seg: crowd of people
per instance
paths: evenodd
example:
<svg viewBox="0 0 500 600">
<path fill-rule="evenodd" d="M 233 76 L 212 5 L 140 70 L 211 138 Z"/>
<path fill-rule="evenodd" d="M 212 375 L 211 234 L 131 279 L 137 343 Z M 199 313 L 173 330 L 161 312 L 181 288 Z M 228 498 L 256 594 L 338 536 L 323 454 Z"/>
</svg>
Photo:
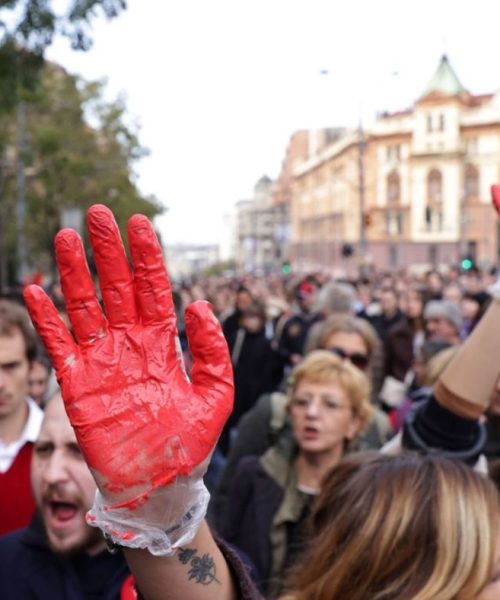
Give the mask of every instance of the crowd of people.
<svg viewBox="0 0 500 600">
<path fill-rule="evenodd" d="M 169 283 L 153 228 L 144 217 L 133 217 L 129 226 L 130 267 L 110 211 L 98 205 L 89 212 L 89 230 L 99 281 L 97 298 L 80 240 L 73 232 L 61 231 L 55 243 L 61 281 L 45 291 L 33 285 L 25 291 L 26 310 L 21 299 L 0 299 L 0 598 L 186 599 L 389 600 L 490 600 L 500 597 L 500 342 L 500 294 L 497 271 L 429 270 L 422 274 L 374 272 L 369 279 L 338 280 L 325 273 L 220 277 Z"/>
</svg>

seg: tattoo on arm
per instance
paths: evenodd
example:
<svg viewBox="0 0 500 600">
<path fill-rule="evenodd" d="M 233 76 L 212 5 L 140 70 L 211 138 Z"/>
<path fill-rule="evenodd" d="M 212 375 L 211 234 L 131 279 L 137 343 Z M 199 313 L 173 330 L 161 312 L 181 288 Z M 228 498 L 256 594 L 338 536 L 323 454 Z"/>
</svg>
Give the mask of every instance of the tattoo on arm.
<svg viewBox="0 0 500 600">
<path fill-rule="evenodd" d="M 187 548 L 182 548 L 178 551 L 177 555 L 180 562 L 185 565 L 189 564 L 188 576 L 188 580 L 192 580 L 196 583 L 203 585 L 208 585 L 214 582 L 220 584 L 220 581 L 216 577 L 216 569 L 214 559 L 208 554 L 203 554 L 200 558 L 197 549 Z"/>
</svg>

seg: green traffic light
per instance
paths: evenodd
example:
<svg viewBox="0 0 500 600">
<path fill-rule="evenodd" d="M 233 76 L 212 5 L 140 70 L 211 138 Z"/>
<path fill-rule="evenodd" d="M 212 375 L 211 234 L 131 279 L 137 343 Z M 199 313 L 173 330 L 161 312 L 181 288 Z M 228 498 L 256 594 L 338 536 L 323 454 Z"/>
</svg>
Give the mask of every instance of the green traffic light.
<svg viewBox="0 0 500 600">
<path fill-rule="evenodd" d="M 282 265 L 282 273 L 286 275 L 291 273 L 291 265 L 287 263 L 286 263 Z"/>
<path fill-rule="evenodd" d="M 461 263 L 461 266 L 463 270 L 468 270 L 472 268 L 472 260 L 468 258 L 464 259 L 463 259 Z"/>
</svg>

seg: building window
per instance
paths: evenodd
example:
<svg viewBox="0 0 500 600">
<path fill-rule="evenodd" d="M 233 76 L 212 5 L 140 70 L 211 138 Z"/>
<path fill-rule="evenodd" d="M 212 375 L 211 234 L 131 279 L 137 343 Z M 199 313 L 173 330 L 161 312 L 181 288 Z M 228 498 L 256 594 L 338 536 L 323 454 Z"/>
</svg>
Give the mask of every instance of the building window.
<svg viewBox="0 0 500 600">
<path fill-rule="evenodd" d="M 427 232 L 441 232 L 443 228 L 443 221 L 444 223 L 442 208 L 443 207 L 435 205 L 433 206 L 428 204 L 425 208 L 424 221 L 424 227 Z"/>
<path fill-rule="evenodd" d="M 439 204 L 442 202 L 442 176 L 440 171 L 436 169 L 432 169 L 429 173 L 427 178 L 428 190 L 428 201 L 432 203 Z"/>
<path fill-rule="evenodd" d="M 478 198 L 479 194 L 479 172 L 476 166 L 471 164 L 467 164 L 465 168 L 464 185 L 464 198 L 469 199 Z"/>
<path fill-rule="evenodd" d="M 386 154 L 387 162 L 400 162 L 401 158 L 401 144 L 398 144 L 394 145 L 390 145 L 386 147 Z"/>
<path fill-rule="evenodd" d="M 399 211 L 397 214 L 397 231 L 398 235 L 402 235 L 404 230 L 404 226 L 403 215 L 402 211 Z"/>
<path fill-rule="evenodd" d="M 466 140 L 466 154 L 469 155 L 476 155 L 478 152 L 478 139 L 476 138 L 470 138 Z"/>
<path fill-rule="evenodd" d="M 444 114 L 440 114 L 439 117 L 439 129 L 440 131 L 444 131 L 445 127 L 445 118 Z"/>
<path fill-rule="evenodd" d="M 386 234 L 389 236 L 401 236 L 403 233 L 403 215 L 402 211 L 395 211 L 387 210 L 385 213 L 385 220 Z"/>
<path fill-rule="evenodd" d="M 433 128 L 433 124 L 432 115 L 427 115 L 427 132 L 432 132 Z"/>
<path fill-rule="evenodd" d="M 399 174 L 395 171 L 391 171 L 387 178 L 387 205 L 390 206 L 398 205 L 400 202 L 400 179 Z"/>
<path fill-rule="evenodd" d="M 428 204 L 425 208 L 425 217 L 424 215 L 425 226 L 428 231 L 430 231 L 432 224 L 432 219 L 433 213 L 432 209 Z"/>
</svg>

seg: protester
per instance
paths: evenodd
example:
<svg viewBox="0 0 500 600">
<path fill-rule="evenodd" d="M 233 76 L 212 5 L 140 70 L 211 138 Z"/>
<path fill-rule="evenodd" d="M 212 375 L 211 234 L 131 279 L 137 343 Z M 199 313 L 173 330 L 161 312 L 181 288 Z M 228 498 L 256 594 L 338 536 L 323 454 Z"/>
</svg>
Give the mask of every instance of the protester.
<svg viewBox="0 0 500 600">
<path fill-rule="evenodd" d="M 85 514 L 91 507 L 96 491 L 96 484 L 80 452 L 74 432 L 66 415 L 61 397 L 57 395 L 51 399 L 47 406 L 39 437 L 35 443 L 31 468 L 31 479 L 38 512 L 28 527 L 9 534 L 0 538 L 0 598 L 9 599 L 46 598 L 52 600 L 74 600 L 86 598 L 97 600 L 118 600 L 127 584 L 129 571 L 122 553 L 110 554 L 106 549 L 106 544 L 101 531 L 86 524 Z"/>
<path fill-rule="evenodd" d="M 241 318 L 244 310 L 254 302 L 251 292 L 244 286 L 240 285 L 236 291 L 235 296 L 234 305 L 227 314 L 221 315 L 221 321 L 222 323 L 224 336 L 228 339 L 237 332 L 241 325 Z"/>
<path fill-rule="evenodd" d="M 89 524 L 100 528 L 108 537 L 110 544 L 121 545 L 142 594 L 146 599 L 177 600 L 251 600 L 259 597 L 237 557 L 222 542 L 216 543 L 204 520 L 208 498 L 202 478 L 210 454 L 232 408 L 233 394 L 231 362 L 221 328 L 205 302 L 195 302 L 186 311 L 185 326 L 193 361 L 191 381 L 187 379 L 177 349 L 174 307 L 161 249 L 151 224 L 142 214 L 131 217 L 128 227 L 129 245 L 134 266 L 133 277 L 112 213 L 103 205 L 94 205 L 88 212 L 87 220 L 105 313 L 97 299 L 80 238 L 76 232 L 64 229 L 55 238 L 56 257 L 74 337 L 70 334 L 57 311 L 41 288 L 29 285 L 24 294 L 32 319 L 49 353 L 59 381 L 64 402 L 82 452 L 100 489 L 87 519 Z"/>
<path fill-rule="evenodd" d="M 128 234 L 134 272 L 132 276 L 112 215 L 104 206 L 93 206 L 88 213 L 89 234 L 102 292 L 105 315 L 97 299 L 86 263 L 84 249 L 75 232 L 65 230 L 56 237 L 56 253 L 65 298 L 75 337 L 71 336 L 42 290 L 32 285 L 24 293 L 32 318 L 51 355 L 71 422 L 99 489 L 88 521 L 106 533 L 110 544 L 121 545 L 141 591 L 146 600 L 229 600 L 257 598 L 243 570 L 222 541 L 216 541 L 204 521 L 207 497 L 202 481 L 205 466 L 232 406 L 231 362 L 220 327 L 205 303 L 196 303 L 186 310 L 186 331 L 193 360 L 191 381 L 187 380 L 176 349 L 174 311 L 160 247 L 148 219 L 137 215 L 129 221 Z M 458 464 L 449 469 L 458 474 L 442 494 L 444 476 L 422 476 L 417 487 L 411 477 L 411 497 L 421 498 L 421 490 L 431 505 L 413 501 L 406 511 L 407 488 L 398 483 L 400 468 L 391 469 L 390 503 L 377 504 L 376 519 L 372 520 L 371 500 L 379 479 L 374 468 L 365 476 L 367 500 L 356 503 L 356 497 L 344 496 L 341 505 L 365 525 L 375 521 L 378 539 L 385 523 L 397 523 L 402 538 L 393 538 L 391 526 L 383 540 L 401 539 L 401 544 L 392 544 L 393 553 L 412 554 L 420 543 L 419 554 L 430 555 L 428 570 L 412 564 L 407 586 L 399 589 L 400 571 L 391 571 L 384 590 L 386 599 L 431 600 L 453 598 L 487 600 L 498 595 L 498 565 L 493 566 L 499 514 L 498 497 L 466 468 Z M 474 379 L 458 354 L 442 377 L 435 395 L 443 408 L 475 422 L 482 411 L 469 397 L 475 384 L 482 401 L 483 387 L 493 374 L 495 361 L 473 362 Z M 488 317 L 491 307 L 468 339 L 485 342 L 477 356 L 498 356 L 498 343 L 493 337 L 475 338 L 484 325 L 495 333 L 498 329 Z M 364 584 L 376 569 L 364 570 L 364 577 L 354 568 L 342 581 L 359 582 L 360 598 L 376 599 L 376 595 L 364 594 Z M 390 569 L 392 554 L 376 553 L 380 577 Z M 429 535 L 420 538 L 422 519 L 430 519 L 436 514 L 437 527 L 428 527 Z M 357 597 L 328 592 L 332 600 Z M 448 371 L 455 362 L 459 376 L 455 380 Z M 440 464 L 441 458 L 434 457 L 424 464 Z M 327 536 L 328 546 L 342 552 Z M 343 361 L 342 368 L 355 370 Z"/>
<path fill-rule="evenodd" d="M 497 600 L 500 596 L 500 507 L 498 494 L 493 484 L 464 465 L 436 456 L 425 456 L 409 453 L 395 458 L 378 454 L 352 455 L 331 471 L 325 481 L 311 518 L 312 532 L 310 541 L 288 584 L 289 591 L 283 600 L 480 600 Z"/>
<path fill-rule="evenodd" d="M 385 452 L 399 452 L 401 448 L 418 450 L 425 452 L 437 452 L 449 457 L 461 460 L 483 472 L 487 472 L 487 466 L 483 451 L 486 440 L 486 433 L 481 419 L 490 404 L 491 395 L 500 372 L 500 368 L 496 360 L 490 360 L 500 354 L 500 340 L 498 333 L 500 326 L 500 298 L 496 298 L 490 304 L 485 314 L 442 373 L 434 386 L 432 395 L 427 399 L 414 405 L 406 416 L 401 435 L 397 436 L 386 445 Z"/>
<path fill-rule="evenodd" d="M 441 340 L 454 344 L 460 343 L 461 339 L 460 335 L 463 319 L 459 306 L 449 301 L 439 300 L 432 300 L 425 305 L 424 313 L 424 317 L 426 333 L 426 339 Z"/>
<path fill-rule="evenodd" d="M 328 351 L 314 351 L 301 361 L 292 372 L 288 401 L 293 438 L 279 441 L 261 457 L 249 456 L 240 461 L 233 478 L 224 518 L 219 521 L 219 531 L 225 539 L 245 552 L 256 566 L 265 597 L 275 597 L 282 581 L 284 569 L 292 562 L 303 541 L 301 526 L 311 503 L 321 488 L 323 479 L 328 471 L 339 462 L 349 444 L 365 430 L 371 418 L 373 410 L 369 403 L 369 382 L 360 370 Z"/>
<path fill-rule="evenodd" d="M 37 354 L 31 363 L 31 367 L 28 379 L 28 395 L 42 408 L 44 407 L 48 397 L 52 367 L 49 359 L 43 350 L 38 349 Z"/>
<path fill-rule="evenodd" d="M 306 279 L 300 283 L 295 287 L 294 294 L 296 305 L 296 311 L 285 323 L 281 332 L 278 344 L 278 352 L 282 360 L 285 367 L 288 371 L 300 361 L 304 353 L 304 348 L 309 330 L 321 318 L 314 310 L 317 294 L 317 286 L 315 281 L 311 279 Z"/>
<path fill-rule="evenodd" d="M 228 492 L 240 460 L 246 456 L 261 456 L 281 438 L 287 438 L 291 436 L 289 413 L 286 408 L 288 399 L 287 388 L 262 396 L 254 407 L 243 416 L 239 422 L 237 434 L 234 439 L 216 491 L 211 501 L 210 510 L 211 521 L 218 525 L 223 520 L 228 509 Z M 369 380 L 373 381 L 374 368 L 379 355 L 380 343 L 373 328 L 365 319 L 345 314 L 332 316 L 320 323 L 321 327 L 314 340 L 317 345 L 309 350 L 326 349 L 354 365 L 368 376 Z M 366 429 L 350 444 L 348 451 L 381 448 L 394 434 L 387 416 L 375 405 L 372 419 Z"/>
<path fill-rule="evenodd" d="M 369 318 L 369 321 L 376 331 L 383 343 L 386 340 L 389 330 L 405 317 L 399 307 L 399 301 L 397 293 L 393 287 L 389 287 L 381 290 L 379 302 L 380 306 L 380 313 Z"/>
<path fill-rule="evenodd" d="M 386 336 L 384 348 L 385 359 L 384 372 L 384 377 L 392 377 L 403 382 L 415 357 L 424 342 L 425 338 L 423 315 L 425 300 L 425 293 L 423 289 L 415 287 L 407 291 L 404 298 L 405 309 L 403 318 L 389 329 Z"/>
<path fill-rule="evenodd" d="M 324 321 L 331 316 L 338 315 L 353 315 L 355 304 L 355 290 L 353 286 L 348 283 L 344 282 L 331 281 L 323 285 L 318 294 L 315 309 L 318 319 L 310 328 L 308 332 L 304 349 L 304 354 L 306 354 L 312 349 L 318 347 L 317 339 L 319 335 Z"/>
<path fill-rule="evenodd" d="M 500 376 L 496 382 L 493 389 L 489 406 L 486 413 L 486 422 L 485 424 L 487 437 L 484 449 L 484 453 L 488 461 L 496 460 L 500 459 Z"/>
<path fill-rule="evenodd" d="M 35 507 L 30 484 L 30 465 L 33 443 L 38 436 L 43 416 L 42 411 L 28 395 L 28 382 L 32 363 L 36 355 L 37 340 L 26 310 L 17 303 L 6 300 L 0 300 L 0 499 L 0 535 L 27 525 L 31 518 Z"/>
<path fill-rule="evenodd" d="M 264 308 L 261 304 L 255 302 L 241 311 L 239 328 L 228 336 L 227 340 L 233 368 L 235 392 L 234 409 L 225 426 L 218 445 L 219 448 L 225 456 L 230 448 L 231 434 L 236 428 L 241 417 L 251 409 L 261 394 L 272 391 L 279 385 L 281 374 L 276 355 L 272 350 L 270 340 L 266 337 L 265 328 L 266 316 Z"/>
</svg>

